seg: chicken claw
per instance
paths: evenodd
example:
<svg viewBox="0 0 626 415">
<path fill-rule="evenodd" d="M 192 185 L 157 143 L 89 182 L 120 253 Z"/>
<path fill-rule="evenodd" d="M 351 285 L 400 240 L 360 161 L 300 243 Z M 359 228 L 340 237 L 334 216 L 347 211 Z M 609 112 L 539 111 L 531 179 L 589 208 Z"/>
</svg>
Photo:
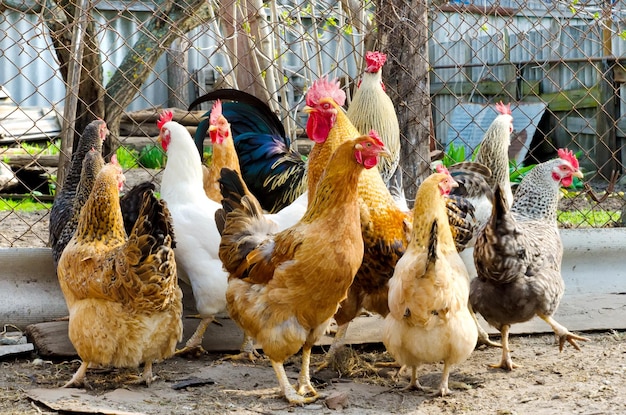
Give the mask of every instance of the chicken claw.
<svg viewBox="0 0 626 415">
<path fill-rule="evenodd" d="M 80 367 L 69 381 L 62 386 L 63 388 L 74 387 L 79 387 L 85 385 L 85 377 L 89 364 L 88 362 L 82 362 Z"/>
<path fill-rule="evenodd" d="M 559 342 L 559 351 L 562 352 L 566 341 L 570 343 L 575 349 L 579 351 L 581 350 L 579 346 L 576 342 L 576 340 L 583 341 L 588 341 L 591 339 L 573 334 L 566 328 L 560 324 L 550 316 L 539 315 L 539 317 L 548 323 L 554 331 L 557 338 Z"/>
<path fill-rule="evenodd" d="M 202 342 L 205 331 L 212 322 L 216 322 L 218 324 L 215 320 L 213 316 L 209 316 L 211 317 L 202 318 L 199 324 L 194 333 L 188 340 L 183 348 L 183 349 L 178 350 L 173 354 L 176 356 L 187 356 L 198 357 L 207 353 L 202 346 Z M 191 316 L 195 318 L 198 316 Z"/>
<path fill-rule="evenodd" d="M 283 364 L 280 362 L 270 361 L 273 367 L 279 382 L 281 391 L 284 396 L 290 404 L 302 406 L 306 404 L 314 402 L 318 399 L 319 395 L 315 395 L 310 397 L 306 397 L 299 394 L 295 389 L 289 382 Z"/>
<path fill-rule="evenodd" d="M 240 353 L 232 355 L 228 355 L 221 358 L 222 361 L 226 360 L 235 361 L 248 361 L 252 363 L 255 363 L 257 359 L 262 357 L 260 353 L 256 349 L 254 346 L 254 339 L 245 334 L 240 350 Z"/>
</svg>

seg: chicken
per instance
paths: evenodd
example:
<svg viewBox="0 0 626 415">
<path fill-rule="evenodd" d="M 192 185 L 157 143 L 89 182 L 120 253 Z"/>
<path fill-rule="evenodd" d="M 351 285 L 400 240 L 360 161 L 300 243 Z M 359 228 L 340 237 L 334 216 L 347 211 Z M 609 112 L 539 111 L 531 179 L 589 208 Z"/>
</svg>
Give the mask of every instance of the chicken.
<svg viewBox="0 0 626 415">
<path fill-rule="evenodd" d="M 474 310 L 482 315 L 489 324 L 500 330 L 502 338 L 502 354 L 501 363 L 492 366 L 509 370 L 518 366 L 512 362 L 509 347 L 509 329 L 512 324 L 527 321 L 537 315 L 549 324 L 558 338 L 561 351 L 566 340 L 579 350 L 576 340 L 584 341 L 588 339 L 571 333 L 552 318 L 564 291 L 564 284 L 561 274 L 561 265 L 563 249 L 557 226 L 556 213 L 561 186 L 570 187 L 574 177 L 582 178 L 578 161 L 571 151 L 560 149 L 557 158 L 537 165 L 524 177 L 515 194 L 513 205 L 509 209 L 505 193 L 501 186 L 496 187 L 491 218 L 478 234 L 474 251 L 474 258 L 478 277 L 471 281 L 470 302 Z"/>
<path fill-rule="evenodd" d="M 74 201 L 76 194 L 77 188 L 81 178 L 81 173 L 84 157 L 92 148 L 101 153 L 103 143 L 109 132 L 105 122 L 102 120 L 94 120 L 85 127 L 75 151 L 72 155 L 70 165 L 62 186 L 55 196 L 53 204 L 51 209 L 49 223 L 49 245 L 52 249 L 53 259 L 56 266 L 63 250 L 69 239 L 62 240 L 59 245 L 59 239 L 64 231 L 65 226 L 73 215 L 75 207 Z M 75 230 L 68 228 L 64 234 L 71 236 Z M 78 204 L 76 208 L 81 209 Z"/>
<path fill-rule="evenodd" d="M 508 206 L 512 206 L 513 198 L 510 179 L 508 151 L 510 144 L 510 137 L 513 130 L 513 119 L 511 113 L 510 104 L 505 105 L 500 102 L 495 107 L 500 114 L 494 119 L 483 138 L 476 153 L 475 162 L 487 167 L 490 171 L 490 175 L 482 174 L 491 192 L 485 190 L 484 184 L 480 182 L 472 182 L 477 179 L 473 172 L 468 173 L 466 161 L 449 167 L 454 179 L 460 183 L 460 188 L 454 190 L 451 194 L 457 194 L 466 197 L 475 208 L 475 217 L 479 224 L 485 224 L 491 215 L 492 208 L 491 203 L 493 192 L 498 184 L 504 190 Z"/>
<path fill-rule="evenodd" d="M 489 169 L 489 174 L 477 171 L 474 167 L 475 163 L 467 162 L 458 163 L 450 167 L 453 178 L 461 185 L 452 191 L 453 196 L 461 196 L 471 203 L 474 208 L 474 216 L 476 220 L 476 230 L 473 236 L 467 243 L 465 249 L 461 252 L 461 256 L 467 268 L 471 279 L 475 278 L 477 274 L 474 264 L 474 248 L 477 231 L 489 220 L 492 210 L 493 193 L 496 186 L 500 186 L 505 192 L 507 206 L 511 206 L 513 200 L 510 179 L 508 151 L 510 144 L 510 137 L 513 130 L 513 121 L 510 104 L 505 105 L 501 102 L 494 107 L 500 114 L 496 117 L 487 130 L 476 153 L 475 162 Z M 489 339 L 488 333 L 482 328 L 476 319 L 479 331 L 479 344 L 498 347 L 502 345 Z"/>
<path fill-rule="evenodd" d="M 291 204 L 307 190 L 307 165 L 305 157 L 292 148 L 290 140 L 286 135 L 284 127 L 276 115 L 265 102 L 245 92 L 233 89 L 220 89 L 204 95 L 195 100 L 189 107 L 189 110 L 204 102 L 220 99 L 233 101 L 222 103 L 223 115 L 229 120 L 243 178 L 248 187 L 266 211 L 274 213 Z M 197 128 L 194 139 L 200 151 L 209 126 L 203 121 Z"/>
<path fill-rule="evenodd" d="M 222 198 L 218 181 L 221 169 L 226 167 L 240 172 L 240 168 L 239 161 L 234 144 L 231 133 L 230 125 L 222 113 L 222 105 L 220 100 L 216 100 L 212 108 L 209 119 L 209 125 L 208 129 L 212 144 L 212 155 L 210 167 L 203 166 L 203 183 L 205 192 L 210 199 L 219 203 Z"/>
<path fill-rule="evenodd" d="M 419 187 L 416 196 L 411 240 L 402 258 L 398 261 L 393 276 L 389 282 L 389 313 L 383 322 L 383 341 L 389 353 L 400 363 L 412 368 L 411 379 L 408 388 L 422 389 L 416 375 L 418 364 L 444 361 L 444 367 L 438 391 L 441 396 L 449 393 L 448 380 L 451 366 L 467 359 L 475 347 L 477 339 L 477 329 L 468 307 L 469 281 L 467 271 L 455 247 L 448 221 L 444 195 L 457 185 L 445 168 L 440 168 L 438 173 L 431 174 Z"/>
<path fill-rule="evenodd" d="M 382 68 L 387 58 L 386 54 L 375 51 L 369 51 L 365 53 L 366 68 L 358 87 L 347 110 L 347 116 L 358 131 L 364 133 L 374 129 L 379 135 L 391 154 L 390 158 L 382 159 L 378 165 L 384 182 L 388 183 L 399 165 L 401 147 L 400 140 L 400 128 L 393 102 L 386 93 L 382 78 Z"/>
<path fill-rule="evenodd" d="M 246 196 L 237 201 L 224 198 L 223 205 L 227 216 L 220 246 L 220 256 L 229 275 L 229 282 L 226 294 L 229 314 L 246 333 L 258 341 L 269 358 L 277 376 L 282 394 L 291 404 L 303 404 L 315 401 L 318 395 L 310 382 L 309 367 L 312 346 L 323 333 L 346 293 L 363 258 L 363 241 L 360 228 L 357 183 L 362 170 L 376 166 L 378 156 L 387 153 L 380 139 L 373 135 L 349 140 L 338 147 L 303 218 L 294 226 L 278 233 L 273 223 L 264 218 L 260 204 L 252 197 Z M 302 347 L 302 362 L 297 391 L 290 384 L 282 363 Z"/>
<path fill-rule="evenodd" d="M 172 120 L 173 114 L 169 111 L 163 111 L 157 124 L 160 131 L 158 139 L 167 155 L 167 161 L 161 181 L 161 196 L 167 203 L 171 213 L 174 229 L 177 235 L 176 262 L 181 271 L 181 278 L 191 285 L 197 310 L 201 320 L 193 335 L 187 341 L 185 347 L 176 354 L 191 354 L 204 352 L 201 345 L 205 331 L 216 315 L 226 310 L 226 297 L 227 275 L 219 258 L 219 246 L 220 236 L 215 223 L 215 213 L 222 205 L 208 198 L 203 188 L 202 161 L 191 136 L 185 127 Z"/>
<path fill-rule="evenodd" d="M 88 199 L 81 210 L 76 231 L 61 255 L 58 266 L 58 279 L 69 310 L 69 337 L 82 361 L 80 368 L 64 386 L 77 386 L 84 383 L 86 372 L 90 364 L 118 367 L 137 367 L 143 363 L 144 369 L 140 381 L 151 384 L 153 361 L 170 357 L 182 335 L 182 293 L 178 285 L 173 249 L 174 239 L 169 213 L 164 203 L 151 194 L 146 196 L 138 219 L 129 237 L 125 234 L 119 202 L 119 193 L 124 177 L 118 164 L 108 164 L 100 170 Z"/>
<path fill-rule="evenodd" d="M 365 247 L 363 262 L 348 293 L 335 317 L 338 327 L 333 344 L 328 353 L 327 361 L 319 367 L 327 366 L 342 345 L 349 323 L 363 308 L 386 317 L 389 310 L 387 301 L 388 283 L 398 260 L 403 254 L 409 242 L 412 222 L 412 213 L 401 211 L 385 185 L 378 169 L 370 169 L 362 172 L 358 186 L 358 193 L 362 203 L 361 215 L 362 231 Z M 315 142 L 309 157 L 308 189 L 309 195 L 315 194 L 318 181 L 332 153 L 344 141 L 359 135 L 356 129 L 350 122 L 342 108 L 346 95 L 339 87 L 339 83 L 323 78 L 314 83 L 307 93 L 305 110 L 310 114 L 307 123 L 307 135 Z"/>
</svg>

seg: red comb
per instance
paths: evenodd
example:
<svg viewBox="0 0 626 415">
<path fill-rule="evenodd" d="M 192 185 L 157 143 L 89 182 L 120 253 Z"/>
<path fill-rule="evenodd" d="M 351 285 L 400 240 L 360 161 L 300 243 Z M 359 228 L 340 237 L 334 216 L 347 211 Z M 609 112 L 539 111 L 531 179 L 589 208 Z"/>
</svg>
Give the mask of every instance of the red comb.
<svg viewBox="0 0 626 415">
<path fill-rule="evenodd" d="M 113 154 L 111 157 L 111 164 L 115 165 L 119 165 L 119 164 L 116 154 Z"/>
<path fill-rule="evenodd" d="M 316 80 L 308 91 L 306 97 L 306 105 L 312 107 L 316 105 L 322 98 L 331 97 L 339 106 L 343 106 L 346 99 L 346 95 L 344 91 L 340 89 L 339 80 L 329 81 L 326 75 L 320 79 Z"/>
<path fill-rule="evenodd" d="M 384 142 L 381 139 L 378 133 L 373 129 L 368 133 L 368 136 L 375 140 L 378 145 L 382 147 L 384 146 Z"/>
<path fill-rule="evenodd" d="M 436 172 L 439 173 L 444 173 L 442 174 L 450 175 L 450 174 L 447 168 L 442 164 L 437 164 L 436 168 Z"/>
<path fill-rule="evenodd" d="M 164 110 L 161 114 L 159 119 L 157 122 L 157 126 L 160 130 L 163 126 L 166 123 L 172 121 L 173 117 L 173 115 L 172 111 L 168 110 Z"/>
<path fill-rule="evenodd" d="M 558 149 L 557 153 L 559 158 L 569 162 L 575 169 L 579 169 L 579 163 L 577 159 L 572 150 L 562 149 Z"/>
<path fill-rule="evenodd" d="M 366 67 L 367 65 L 366 71 L 372 73 L 378 72 L 382 67 L 386 61 L 386 54 L 376 51 L 368 51 L 365 56 L 366 62 Z"/>
<path fill-rule="evenodd" d="M 496 110 L 501 114 L 512 115 L 510 104 L 511 103 L 504 105 L 501 100 L 500 102 L 495 105 Z"/>
<path fill-rule="evenodd" d="M 222 105 L 220 99 L 216 100 L 212 108 L 209 120 L 211 125 L 216 125 L 217 123 L 218 118 L 222 115 Z"/>
</svg>

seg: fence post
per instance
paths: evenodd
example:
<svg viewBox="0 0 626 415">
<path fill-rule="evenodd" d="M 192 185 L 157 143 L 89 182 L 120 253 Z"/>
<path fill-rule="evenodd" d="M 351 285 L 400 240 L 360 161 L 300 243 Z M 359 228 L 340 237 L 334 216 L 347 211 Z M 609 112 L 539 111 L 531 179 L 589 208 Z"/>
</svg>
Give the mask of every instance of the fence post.
<svg viewBox="0 0 626 415">
<path fill-rule="evenodd" d="M 612 177 L 612 172 L 617 169 L 617 161 L 616 156 L 617 152 L 616 127 L 616 106 L 615 102 L 616 92 L 614 81 L 614 69 L 615 59 L 606 56 L 598 66 L 600 78 L 599 82 L 600 98 L 597 115 L 597 126 L 596 131 L 598 143 L 597 144 L 596 158 L 599 166 L 598 173 L 602 175 L 604 180 L 608 180 Z"/>
<path fill-rule="evenodd" d="M 89 0 L 81 0 L 75 11 L 74 21 L 75 25 L 73 29 L 72 40 L 72 47 L 69 55 L 68 72 L 66 87 L 61 138 L 61 149 L 57 171 L 57 188 L 56 193 L 58 194 L 62 188 L 66 173 L 66 167 L 70 160 L 72 151 L 79 92 L 84 46 L 83 40 L 87 23 L 87 19 Z"/>
</svg>

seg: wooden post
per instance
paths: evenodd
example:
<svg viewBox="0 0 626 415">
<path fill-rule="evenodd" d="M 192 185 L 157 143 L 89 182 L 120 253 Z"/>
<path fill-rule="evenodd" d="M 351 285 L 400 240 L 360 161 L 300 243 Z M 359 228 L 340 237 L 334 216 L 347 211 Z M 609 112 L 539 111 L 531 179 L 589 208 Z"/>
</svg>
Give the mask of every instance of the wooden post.
<svg viewBox="0 0 626 415">
<path fill-rule="evenodd" d="M 64 108 L 61 138 L 61 149 L 57 174 L 57 193 L 61 191 L 66 173 L 65 168 L 69 163 L 71 156 L 75 131 L 76 111 L 78 105 L 78 101 L 84 44 L 83 40 L 85 33 L 88 17 L 89 0 L 80 0 L 80 3 L 76 9 L 74 19 L 75 25 L 72 36 L 72 47 L 68 64 L 68 76 L 66 86 L 66 94 L 64 104 Z"/>
<path fill-rule="evenodd" d="M 612 52 L 612 43 L 611 20 L 612 6 L 610 2 L 606 0 L 604 14 L 604 28 L 602 32 L 603 40 L 603 54 L 604 58 L 601 63 L 597 66 L 600 78 L 598 83 L 600 92 L 600 100 L 597 115 L 596 135 L 598 141 L 597 145 L 596 158 L 598 165 L 598 172 L 604 180 L 610 180 L 613 171 L 617 169 L 617 156 L 616 123 L 617 115 L 616 96 L 617 92 L 614 80 L 614 73 L 615 59 Z"/>
<path fill-rule="evenodd" d="M 189 83 L 190 79 L 188 69 L 188 56 L 187 51 L 189 47 L 189 42 L 187 38 L 180 37 L 171 44 L 167 51 L 167 56 L 168 98 L 168 107 L 179 108 L 183 109 L 187 108 L 190 102 L 189 93 Z"/>
</svg>

